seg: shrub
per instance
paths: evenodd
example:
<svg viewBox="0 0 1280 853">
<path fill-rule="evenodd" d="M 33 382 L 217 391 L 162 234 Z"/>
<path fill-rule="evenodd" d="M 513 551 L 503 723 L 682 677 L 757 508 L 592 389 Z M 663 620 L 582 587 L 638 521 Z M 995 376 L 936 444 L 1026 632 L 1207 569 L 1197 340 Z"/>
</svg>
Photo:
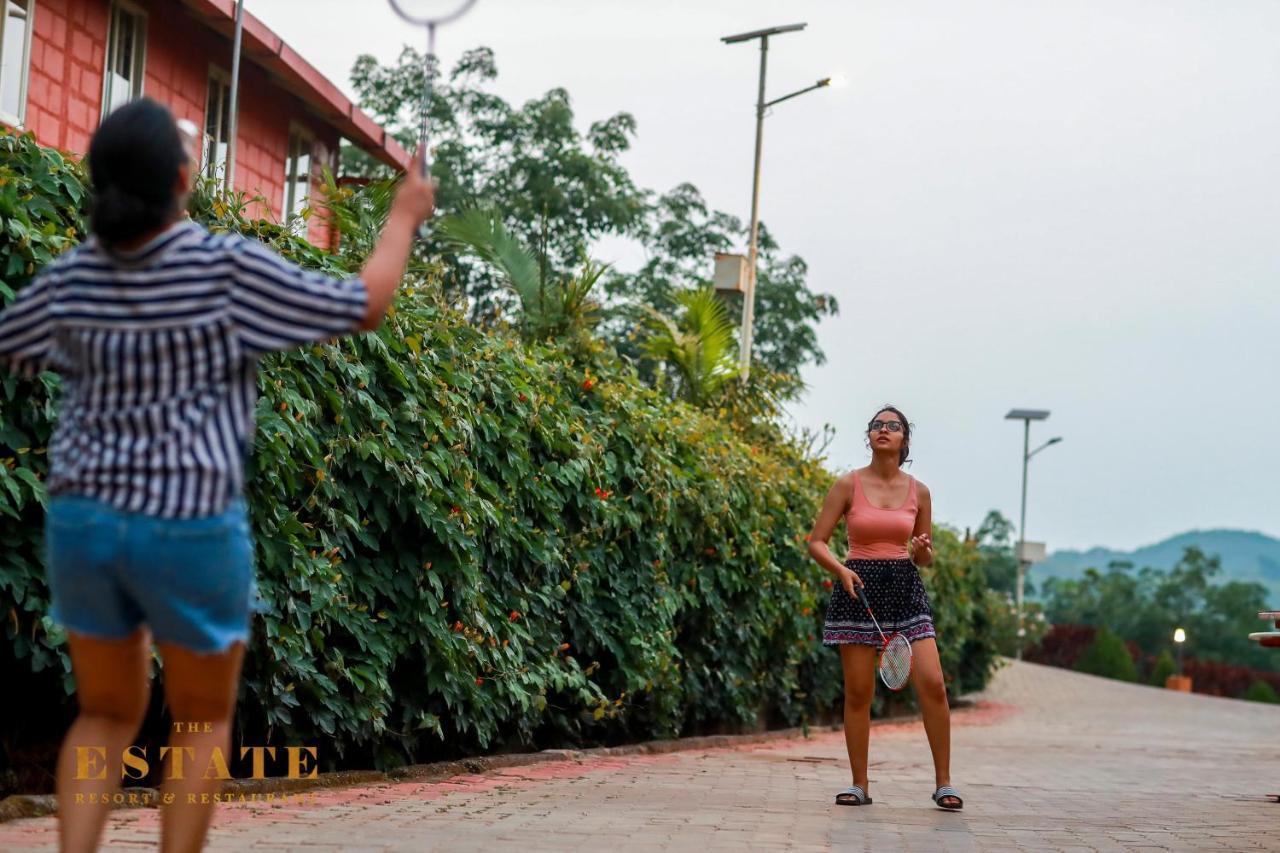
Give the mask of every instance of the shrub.
<svg viewBox="0 0 1280 853">
<path fill-rule="evenodd" d="M 1137 681 L 1137 673 L 1133 660 L 1123 640 L 1105 627 L 1099 629 L 1094 640 L 1081 656 L 1076 668 L 1082 672 L 1125 681 Z"/>
<path fill-rule="evenodd" d="M 1094 641 L 1098 630 L 1091 625 L 1054 624 L 1038 644 L 1030 649 L 1023 657 L 1028 661 L 1070 669 L 1076 669 L 1081 656 Z"/>
<path fill-rule="evenodd" d="M 1177 674 L 1177 668 L 1173 657 L 1167 649 L 1162 651 L 1156 660 L 1149 681 L 1152 686 L 1164 687 L 1168 678 L 1173 675 Z"/>
<path fill-rule="evenodd" d="M 1280 695 L 1272 685 L 1265 681 L 1257 680 L 1249 687 L 1242 698 L 1252 701 L 1271 703 L 1280 703 Z"/>
</svg>

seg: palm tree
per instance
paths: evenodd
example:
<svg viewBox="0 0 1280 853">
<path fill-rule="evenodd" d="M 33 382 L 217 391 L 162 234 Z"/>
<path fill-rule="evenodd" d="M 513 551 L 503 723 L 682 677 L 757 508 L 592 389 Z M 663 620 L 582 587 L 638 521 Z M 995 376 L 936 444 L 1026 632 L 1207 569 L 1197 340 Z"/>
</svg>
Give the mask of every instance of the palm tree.
<svg viewBox="0 0 1280 853">
<path fill-rule="evenodd" d="M 650 333 L 643 346 L 647 355 L 667 364 L 678 380 L 678 396 L 695 405 L 705 405 L 739 372 L 735 354 L 733 324 L 723 303 L 711 287 L 682 292 L 675 298 L 684 311 L 679 320 L 675 320 L 648 306 L 643 306 L 646 316 L 646 325 Z"/>
<path fill-rule="evenodd" d="M 445 217 L 434 226 L 434 233 L 443 243 L 468 253 L 493 266 L 503 278 L 506 285 L 519 299 L 522 308 L 521 327 L 527 338 L 538 339 L 588 329 L 598 321 L 600 305 L 590 293 L 608 269 L 608 265 L 586 260 L 579 274 L 561 279 L 550 279 L 534 254 L 509 232 L 496 211 L 476 208 Z"/>
</svg>

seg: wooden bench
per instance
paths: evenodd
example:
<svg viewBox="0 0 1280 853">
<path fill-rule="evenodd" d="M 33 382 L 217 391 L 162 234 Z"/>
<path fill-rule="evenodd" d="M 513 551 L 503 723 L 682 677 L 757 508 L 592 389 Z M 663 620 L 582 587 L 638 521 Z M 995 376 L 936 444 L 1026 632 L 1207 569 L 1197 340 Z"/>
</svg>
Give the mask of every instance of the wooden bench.
<svg viewBox="0 0 1280 853">
<path fill-rule="evenodd" d="M 1264 647 L 1280 648 L 1280 611 L 1263 611 L 1258 614 L 1259 618 L 1265 621 L 1271 621 L 1277 630 L 1249 633 L 1249 639 L 1257 642 Z"/>
<path fill-rule="evenodd" d="M 1271 621 L 1277 630 L 1251 633 L 1249 639 L 1257 642 L 1262 646 L 1280 648 L 1280 611 L 1263 611 L 1258 614 L 1259 618 L 1265 621 Z M 1267 794 L 1268 798 L 1280 803 L 1280 794 Z"/>
</svg>

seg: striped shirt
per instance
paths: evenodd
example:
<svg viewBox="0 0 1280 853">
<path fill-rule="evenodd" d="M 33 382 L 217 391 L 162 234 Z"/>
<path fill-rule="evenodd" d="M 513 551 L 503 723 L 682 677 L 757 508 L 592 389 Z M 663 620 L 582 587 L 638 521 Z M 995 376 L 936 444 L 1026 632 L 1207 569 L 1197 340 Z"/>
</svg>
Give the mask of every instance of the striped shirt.
<svg viewBox="0 0 1280 853">
<path fill-rule="evenodd" d="M 58 422 L 50 446 L 49 494 L 77 494 L 102 500 L 120 509 L 163 518 L 191 518 L 221 513 L 243 490 L 245 461 L 253 434 L 257 364 L 262 355 L 357 330 L 366 312 L 367 291 L 361 278 L 336 279 L 298 268 L 255 240 L 235 235 L 215 235 L 185 219 L 134 252 L 107 251 L 92 237 L 52 262 L 0 315 L 0 359 L 28 378 L 47 368 L 61 374 L 63 391 Z"/>
</svg>

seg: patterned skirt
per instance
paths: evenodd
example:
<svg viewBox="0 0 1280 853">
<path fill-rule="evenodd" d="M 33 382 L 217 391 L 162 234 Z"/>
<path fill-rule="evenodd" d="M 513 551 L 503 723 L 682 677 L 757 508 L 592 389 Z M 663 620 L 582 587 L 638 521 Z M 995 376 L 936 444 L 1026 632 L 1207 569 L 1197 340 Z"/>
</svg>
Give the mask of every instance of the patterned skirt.
<svg viewBox="0 0 1280 853">
<path fill-rule="evenodd" d="M 885 560 L 849 559 L 843 563 L 862 579 L 869 604 L 886 638 L 895 632 L 904 634 L 909 642 L 936 636 L 928 596 L 917 569 L 908 558 Z M 883 642 L 866 607 L 856 598 L 851 598 L 842 585 L 836 582 L 826 614 L 823 636 L 823 645 L 857 644 L 879 646 Z"/>
</svg>

